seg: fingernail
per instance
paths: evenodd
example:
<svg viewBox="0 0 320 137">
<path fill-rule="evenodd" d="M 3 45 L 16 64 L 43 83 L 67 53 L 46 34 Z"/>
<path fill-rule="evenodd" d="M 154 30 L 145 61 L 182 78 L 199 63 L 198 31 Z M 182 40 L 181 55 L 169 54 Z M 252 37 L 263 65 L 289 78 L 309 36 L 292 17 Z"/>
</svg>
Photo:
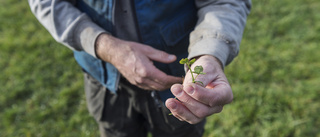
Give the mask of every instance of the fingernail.
<svg viewBox="0 0 320 137">
<path fill-rule="evenodd" d="M 169 55 L 168 58 L 170 60 L 175 60 L 176 59 L 175 55 Z"/>
<path fill-rule="evenodd" d="M 190 95 L 192 95 L 194 92 L 194 88 L 190 85 L 188 86 L 185 87 L 187 88 L 183 89 Z"/>
<path fill-rule="evenodd" d="M 170 101 L 172 102 L 168 103 L 168 107 L 171 109 L 174 109 L 172 110 L 176 109 L 177 105 L 174 101 Z"/>
</svg>

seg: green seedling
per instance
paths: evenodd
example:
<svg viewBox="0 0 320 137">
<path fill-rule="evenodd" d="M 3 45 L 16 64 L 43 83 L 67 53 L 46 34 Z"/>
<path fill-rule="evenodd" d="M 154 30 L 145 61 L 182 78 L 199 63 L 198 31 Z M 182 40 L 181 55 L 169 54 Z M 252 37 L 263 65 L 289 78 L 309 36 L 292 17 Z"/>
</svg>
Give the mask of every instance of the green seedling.
<svg viewBox="0 0 320 137">
<path fill-rule="evenodd" d="M 191 69 L 191 65 L 197 60 L 195 59 L 189 60 L 188 58 L 184 58 L 182 59 L 181 59 L 179 63 L 182 64 L 186 64 L 191 73 L 192 79 L 192 83 L 201 83 L 199 84 L 204 85 L 203 82 L 199 81 L 196 81 L 196 78 L 200 75 L 204 75 L 205 73 L 203 71 L 203 67 L 201 66 L 195 66 L 194 70 Z M 196 74 L 195 76 L 193 75 Z"/>
<path fill-rule="evenodd" d="M 197 60 L 195 59 L 189 60 L 188 58 L 184 58 L 180 60 L 179 63 L 184 65 L 185 64 L 186 64 L 191 73 L 192 79 L 192 83 L 199 83 L 203 86 L 204 86 L 203 82 L 199 81 L 196 81 L 196 78 L 200 75 L 202 75 L 207 74 L 203 72 L 203 67 L 201 66 L 195 66 L 194 70 L 192 72 L 191 65 Z M 169 113 L 169 115 L 172 115 L 172 113 Z M 174 98 L 178 100 L 176 97 Z M 196 74 L 196 76 L 193 75 Z"/>
</svg>

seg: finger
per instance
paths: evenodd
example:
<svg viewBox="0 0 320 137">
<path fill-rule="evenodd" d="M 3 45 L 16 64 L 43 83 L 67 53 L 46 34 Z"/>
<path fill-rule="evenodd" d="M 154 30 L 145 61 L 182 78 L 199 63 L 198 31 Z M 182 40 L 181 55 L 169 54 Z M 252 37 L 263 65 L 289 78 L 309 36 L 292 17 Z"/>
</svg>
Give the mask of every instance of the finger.
<svg viewBox="0 0 320 137">
<path fill-rule="evenodd" d="M 146 90 L 153 90 L 162 91 L 170 88 L 171 85 L 167 85 L 165 84 L 159 83 L 151 79 L 145 79 L 145 80 L 141 82 L 143 83 L 138 83 L 137 86 Z"/>
<path fill-rule="evenodd" d="M 200 122 L 202 119 L 197 117 L 186 108 L 183 104 L 178 101 L 179 100 L 174 99 L 170 98 L 172 99 L 168 99 L 165 104 L 166 104 L 167 108 L 171 111 L 171 113 L 181 121 L 182 120 L 187 122 L 191 124 L 195 124 Z"/>
<path fill-rule="evenodd" d="M 170 86 L 176 83 L 182 83 L 182 78 L 168 75 L 157 68 L 152 64 L 147 64 L 143 67 L 148 69 L 137 69 L 137 70 L 135 74 L 139 74 L 138 75 L 137 77 L 133 77 L 133 84 L 136 85 L 141 88 L 148 90 L 157 90 L 159 91 L 164 90 L 170 88 Z"/>
<path fill-rule="evenodd" d="M 163 51 L 155 49 L 149 46 L 146 46 L 146 48 L 144 48 L 144 52 L 145 52 L 147 57 L 150 57 L 148 58 L 154 61 L 165 63 L 171 63 L 177 59 L 175 55 L 169 54 Z"/>
<path fill-rule="evenodd" d="M 138 82 L 136 82 L 136 86 L 138 86 L 140 88 L 147 90 L 153 90 L 162 91 L 170 88 L 174 83 L 166 83 L 155 81 L 152 79 L 146 79 L 142 80 L 141 82 L 141 80 Z M 182 79 L 181 81 L 181 78 L 178 78 L 175 83 L 181 83 Z"/>
<path fill-rule="evenodd" d="M 143 83 L 137 83 L 136 86 L 142 89 L 151 91 L 152 90 L 156 90 L 162 85 L 160 85 L 156 83 L 145 82 Z"/>
<path fill-rule="evenodd" d="M 170 87 L 174 84 L 178 83 L 182 83 L 183 79 L 181 77 L 171 76 L 164 73 L 161 74 L 159 73 L 157 74 L 155 74 L 153 79 L 154 81 L 164 85 L 170 86 Z"/>
<path fill-rule="evenodd" d="M 156 68 L 155 68 L 153 72 L 151 74 L 150 72 L 150 77 L 148 77 L 149 82 L 152 83 L 157 83 L 161 85 L 166 88 L 166 89 L 171 87 L 174 84 L 178 83 L 182 83 L 182 81 L 183 81 L 181 77 L 177 77 L 168 75 L 163 72 L 160 70 Z"/>
<path fill-rule="evenodd" d="M 196 100 L 183 91 L 182 86 L 179 86 L 179 84 L 175 84 L 177 85 L 172 86 L 171 90 L 172 92 L 186 108 L 197 117 L 199 118 L 203 118 L 213 114 L 214 113 L 216 113 L 221 112 L 222 108 L 221 106 L 215 106 L 211 107 Z"/>
<path fill-rule="evenodd" d="M 194 99 L 200 102 L 209 106 L 210 107 L 218 106 L 222 106 L 231 102 L 232 102 L 233 98 L 232 90 L 229 84 L 223 83 L 221 84 L 219 84 L 212 88 L 205 88 L 196 84 L 192 84 L 188 86 L 185 86 L 184 90 L 185 92 L 186 93 Z"/>
<path fill-rule="evenodd" d="M 155 68 L 153 72 L 150 73 L 150 79 L 153 79 L 155 81 L 163 84 L 166 83 L 174 84 L 175 83 L 182 83 L 182 80 L 184 80 L 180 77 L 179 77 L 168 75 L 160 70 L 156 68 Z"/>
</svg>

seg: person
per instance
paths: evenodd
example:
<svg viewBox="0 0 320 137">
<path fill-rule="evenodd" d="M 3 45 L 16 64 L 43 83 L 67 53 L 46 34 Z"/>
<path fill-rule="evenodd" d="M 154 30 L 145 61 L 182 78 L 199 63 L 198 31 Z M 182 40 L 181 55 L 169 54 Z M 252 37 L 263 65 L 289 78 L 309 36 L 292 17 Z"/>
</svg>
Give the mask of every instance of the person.
<svg viewBox="0 0 320 137">
<path fill-rule="evenodd" d="M 81 67 L 84 73 L 86 98 L 89 111 L 98 123 L 101 136 L 147 136 L 147 132 L 151 132 L 153 136 L 181 136 L 185 137 L 190 136 L 194 137 L 203 135 L 205 119 L 212 114 L 221 112 L 224 105 L 230 103 L 233 99 L 232 90 L 223 70 L 238 54 L 242 35 L 251 6 L 250 0 L 148 0 L 136 0 L 132 1 L 124 0 L 28 0 L 32 12 L 39 21 L 57 41 L 73 50 L 75 59 Z M 182 58 L 196 59 L 191 69 L 198 65 L 202 65 L 205 75 L 199 75 L 196 80 L 204 84 L 192 83 L 191 72 L 178 62 Z M 181 76 L 185 76 L 184 81 Z"/>
</svg>

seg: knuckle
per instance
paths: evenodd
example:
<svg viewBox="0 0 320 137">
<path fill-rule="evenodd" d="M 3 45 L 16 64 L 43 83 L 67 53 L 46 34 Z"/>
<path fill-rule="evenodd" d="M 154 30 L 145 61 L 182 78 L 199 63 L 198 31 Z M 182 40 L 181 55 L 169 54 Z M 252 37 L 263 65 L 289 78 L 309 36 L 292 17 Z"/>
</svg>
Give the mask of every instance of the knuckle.
<svg viewBox="0 0 320 137">
<path fill-rule="evenodd" d="M 137 66 L 132 68 L 134 69 L 132 70 L 134 74 L 138 77 L 147 77 L 148 75 L 148 68 L 143 65 L 139 64 L 141 65 L 135 65 Z"/>
<path fill-rule="evenodd" d="M 136 73 L 141 77 L 147 77 L 148 76 L 148 72 L 147 72 L 146 68 L 143 68 L 139 69 Z"/>
<path fill-rule="evenodd" d="M 200 118 L 203 118 L 209 115 L 209 111 L 206 109 L 198 109 L 200 110 L 196 111 L 195 115 Z"/>
</svg>

